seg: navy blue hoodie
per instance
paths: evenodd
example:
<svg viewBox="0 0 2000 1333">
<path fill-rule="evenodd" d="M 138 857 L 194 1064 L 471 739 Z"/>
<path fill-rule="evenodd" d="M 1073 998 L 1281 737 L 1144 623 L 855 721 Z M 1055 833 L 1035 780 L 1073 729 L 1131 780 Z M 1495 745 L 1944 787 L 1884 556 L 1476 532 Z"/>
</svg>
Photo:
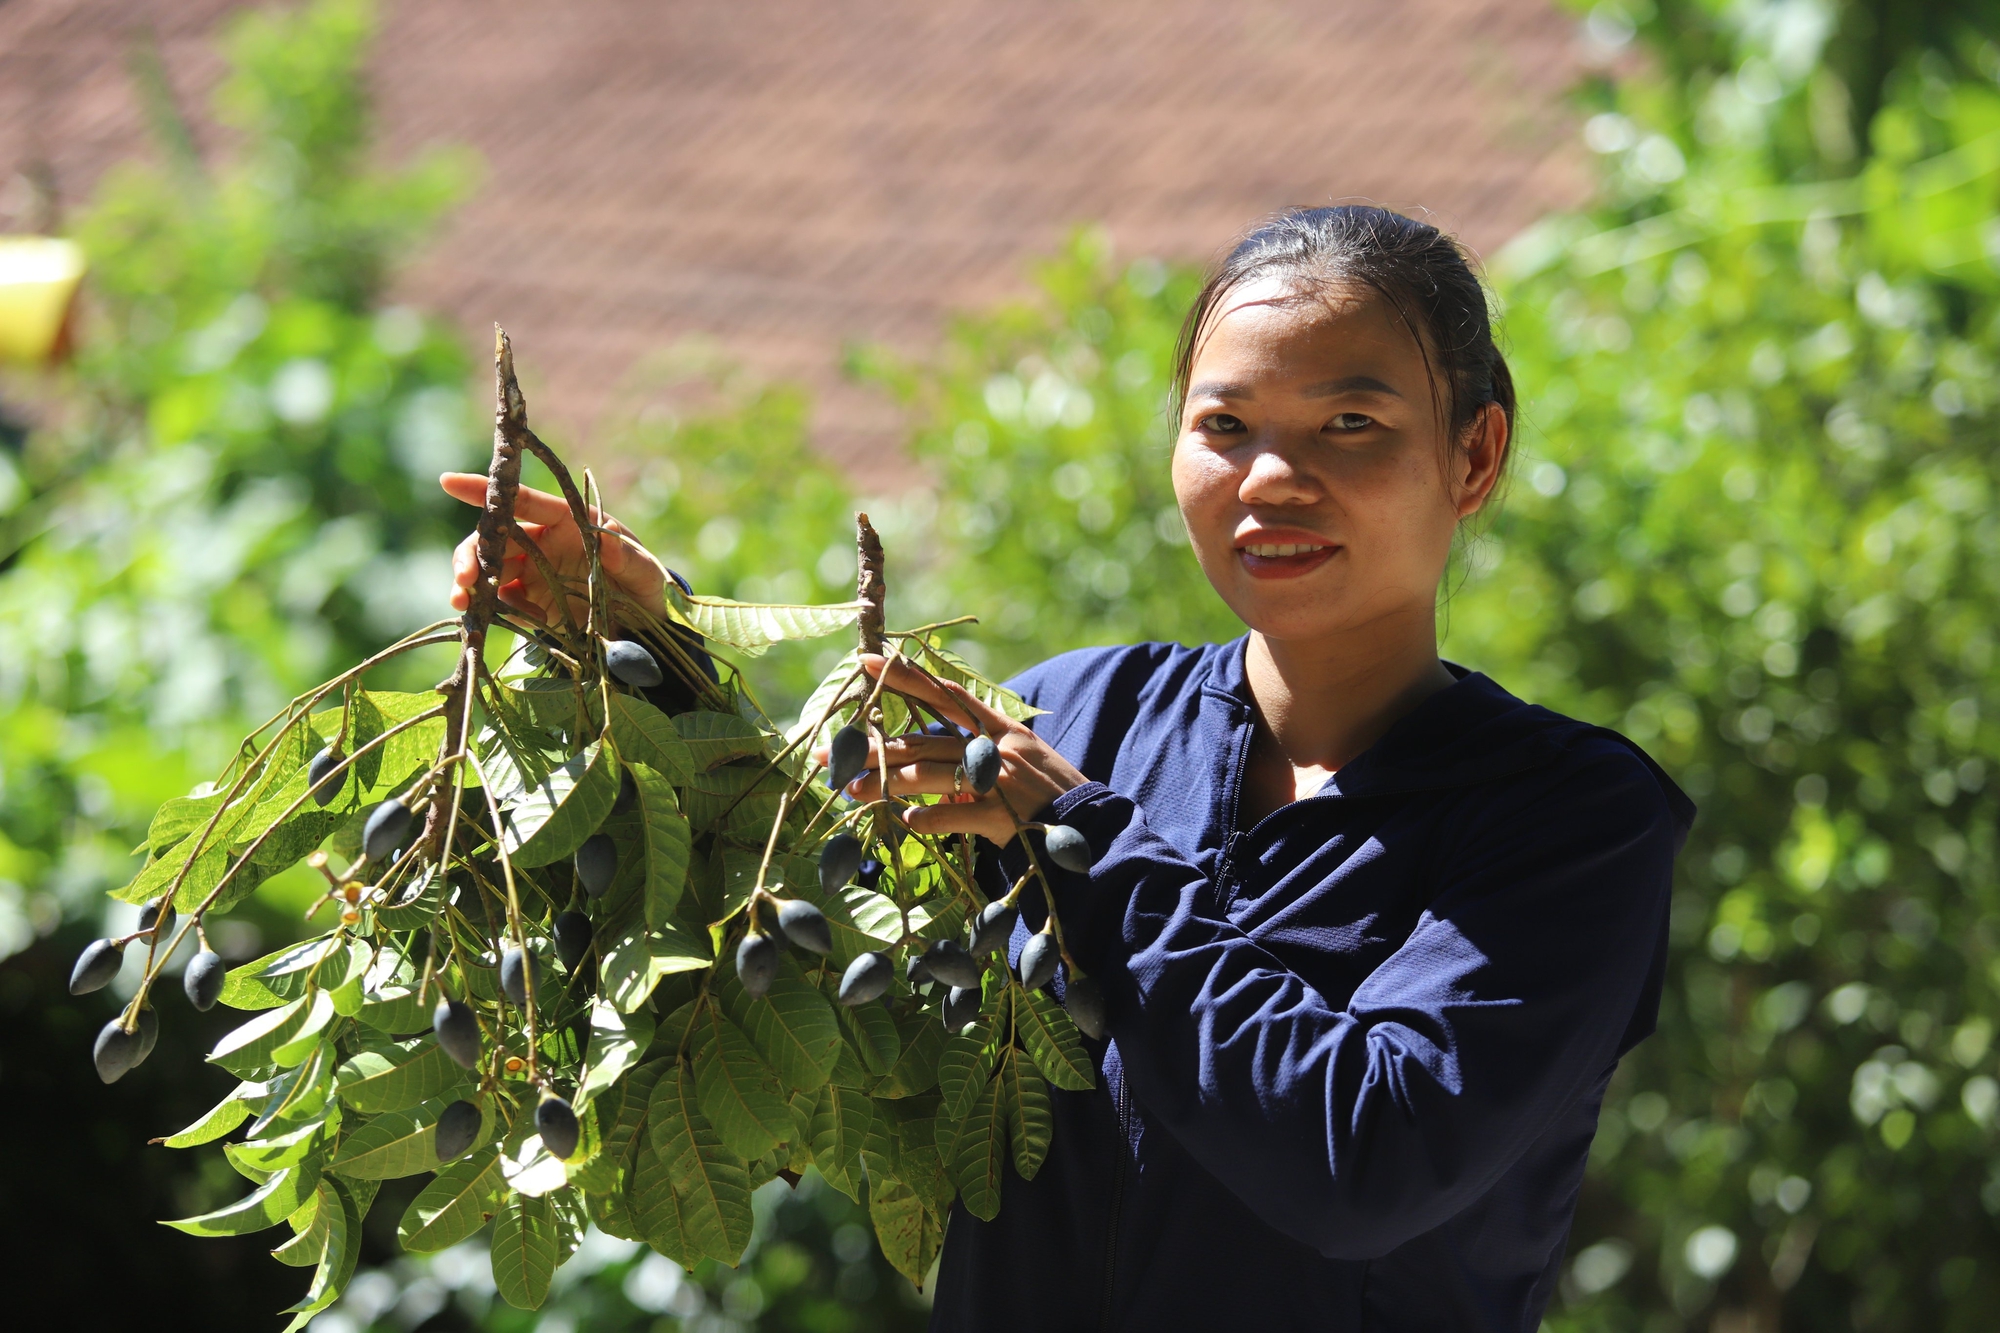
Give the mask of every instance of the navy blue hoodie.
<svg viewBox="0 0 2000 1333">
<path fill-rule="evenodd" d="M 1463 671 L 1309 796 L 1243 829 L 1236 816 L 1254 725 L 1241 639 L 1223 646 L 1147 645 L 1064 654 L 1024 674 L 1014 687 L 1047 712 L 1033 727 L 1091 780 L 1039 815 L 1080 829 L 1097 855 L 1088 876 L 1057 872 L 1058 908 L 1075 957 L 1106 991 L 1109 1042 L 1091 1044 L 1101 1074 L 1096 1092 L 1053 1091 L 1054 1143 L 1034 1181 L 1008 1173 L 998 1220 L 986 1223 L 953 1206 L 931 1325 L 936 1330 L 1401 1330 L 1533 1333 L 1557 1276 L 1600 1102 L 1618 1058 L 1652 1031 L 1662 982 L 1671 872 L 1695 809 L 1631 741 L 1518 700 L 1482 675 Z M 1035 913 L 1015 932 L 1014 952 L 1040 923 Z"/>
</svg>

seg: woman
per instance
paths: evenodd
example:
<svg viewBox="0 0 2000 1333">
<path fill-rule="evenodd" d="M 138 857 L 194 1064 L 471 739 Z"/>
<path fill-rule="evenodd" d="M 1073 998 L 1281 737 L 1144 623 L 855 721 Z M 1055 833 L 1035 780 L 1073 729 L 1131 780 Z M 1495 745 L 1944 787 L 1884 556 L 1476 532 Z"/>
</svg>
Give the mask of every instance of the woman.
<svg viewBox="0 0 2000 1333">
<path fill-rule="evenodd" d="M 1508 458 L 1515 399 L 1479 284 L 1454 241 L 1425 224 L 1373 207 L 1289 211 L 1251 232 L 1209 278 L 1186 322 L 1176 368 L 1175 490 L 1197 559 L 1249 635 L 1224 646 L 1143 645 L 1065 653 L 1014 683 L 1045 714 L 1023 726 L 901 667 L 892 682 L 998 739 L 1004 761 L 997 795 L 911 807 L 913 827 L 1013 841 L 1012 808 L 1079 828 L 1097 855 L 1087 876 L 1057 872 L 1059 905 L 1076 960 L 1103 985 L 1109 1021 L 1096 1093 L 1055 1093 L 1055 1142 L 1034 1182 L 1009 1177 L 997 1221 L 952 1215 L 932 1322 L 940 1329 L 1534 1330 L 1555 1282 L 1603 1091 L 1619 1057 L 1652 1030 L 1661 984 L 1671 870 L 1694 807 L 1630 741 L 1524 703 L 1436 654 L 1435 605 L 1456 530 L 1491 498 Z M 892 740 L 885 757 L 893 793 L 952 794 L 964 740 L 926 734 Z M 638 546 L 624 541 L 606 567 L 638 593 L 657 597 L 664 574 Z M 510 601 L 539 607 L 547 594 L 520 565 Z M 575 545 L 553 500 L 530 516 L 556 524 L 546 540 Z M 446 489 L 476 504 L 484 480 L 453 477 Z M 472 582 L 469 546 L 459 554 L 460 591 Z"/>
</svg>

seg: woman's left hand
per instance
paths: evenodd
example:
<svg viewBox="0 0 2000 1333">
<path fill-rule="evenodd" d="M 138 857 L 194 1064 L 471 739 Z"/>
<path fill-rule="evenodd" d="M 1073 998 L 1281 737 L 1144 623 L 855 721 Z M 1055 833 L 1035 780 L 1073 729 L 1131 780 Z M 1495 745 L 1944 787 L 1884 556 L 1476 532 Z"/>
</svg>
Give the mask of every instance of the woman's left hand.
<svg viewBox="0 0 2000 1333">
<path fill-rule="evenodd" d="M 932 805 L 911 805 L 903 812 L 906 825 L 925 835 L 975 833 L 1003 846 L 1015 837 L 1021 822 L 1032 818 L 1058 797 L 1089 780 L 1028 727 L 989 706 L 958 685 L 941 680 L 902 660 L 892 663 L 878 655 L 862 655 L 861 662 L 872 678 L 888 670 L 887 686 L 928 705 L 948 721 L 993 739 L 1001 756 L 999 780 L 986 795 L 973 794 L 960 769 L 968 740 L 952 735 L 915 734 L 893 737 L 873 757 L 873 768 L 849 784 L 848 794 L 863 800 L 880 798 L 884 772 L 890 796 L 934 795 L 959 798 Z"/>
</svg>

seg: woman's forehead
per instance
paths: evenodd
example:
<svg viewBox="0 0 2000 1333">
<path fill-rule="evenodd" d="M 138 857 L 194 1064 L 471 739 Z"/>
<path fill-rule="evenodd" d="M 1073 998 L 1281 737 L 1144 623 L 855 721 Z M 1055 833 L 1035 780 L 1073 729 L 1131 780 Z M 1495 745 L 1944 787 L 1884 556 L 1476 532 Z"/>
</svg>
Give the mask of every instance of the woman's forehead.
<svg viewBox="0 0 2000 1333">
<path fill-rule="evenodd" d="M 1391 305 L 1366 283 L 1337 280 L 1310 282 L 1268 276 L 1241 285 L 1219 303 L 1196 350 L 1195 365 L 1221 360 L 1260 363 L 1343 363 L 1360 360 L 1385 368 L 1424 373 L 1422 353 Z"/>
</svg>

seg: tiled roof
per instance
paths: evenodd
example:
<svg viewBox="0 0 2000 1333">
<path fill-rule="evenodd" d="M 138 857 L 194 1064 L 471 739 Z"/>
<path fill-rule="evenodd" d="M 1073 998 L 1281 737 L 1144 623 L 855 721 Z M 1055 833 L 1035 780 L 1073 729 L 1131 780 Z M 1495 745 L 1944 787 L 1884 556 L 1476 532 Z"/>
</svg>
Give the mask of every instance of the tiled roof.
<svg viewBox="0 0 2000 1333">
<path fill-rule="evenodd" d="M 1574 202 L 1584 189 L 1558 100 L 1575 71 L 1572 22 L 1549 0 L 834 0 L 566 0 L 552 4 L 427 0 L 388 5 L 372 66 L 389 154 L 436 142 L 469 142 L 487 159 L 486 183 L 402 282 L 406 294 L 478 331 L 497 318 L 515 335 L 538 417 L 584 431 L 637 358 L 690 334 L 712 335 L 759 374 L 805 378 L 819 394 L 818 440 L 872 481 L 891 478 L 895 417 L 868 393 L 841 385 L 835 366 L 843 341 L 869 338 L 920 349 L 948 312 L 1021 291 L 1025 261 L 1055 246 L 1074 223 L 1103 221 L 1122 252 L 1204 259 L 1254 214 L 1285 204 L 1354 196 L 1431 209 L 1477 248 L 1491 248 L 1548 207 Z M 0 4 L 0 180 L 44 159 L 67 200 L 81 199 L 107 163 L 143 149 L 143 121 L 124 62 L 137 25 L 151 25 L 183 103 L 200 106 L 220 67 L 207 39 L 229 5 L 210 0 L 7 0 Z"/>
</svg>

